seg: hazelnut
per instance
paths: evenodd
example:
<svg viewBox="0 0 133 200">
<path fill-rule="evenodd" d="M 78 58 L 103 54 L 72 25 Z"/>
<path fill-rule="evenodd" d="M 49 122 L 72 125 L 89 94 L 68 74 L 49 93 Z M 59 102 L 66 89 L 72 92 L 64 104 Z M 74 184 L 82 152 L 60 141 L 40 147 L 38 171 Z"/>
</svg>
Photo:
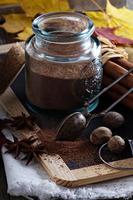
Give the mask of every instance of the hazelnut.
<svg viewBox="0 0 133 200">
<path fill-rule="evenodd" d="M 103 121 L 104 125 L 110 128 L 117 128 L 121 126 L 123 124 L 124 124 L 125 119 L 124 118 L 122 114 L 121 116 L 121 114 L 117 112 L 112 111 L 107 113 L 106 113 L 104 117 L 103 116 Z"/>
<path fill-rule="evenodd" d="M 110 151 L 114 153 L 121 153 L 124 149 L 126 144 L 125 143 L 124 139 L 121 137 L 117 135 L 113 136 L 108 142 L 107 145 Z"/>
<path fill-rule="evenodd" d="M 104 143 L 108 141 L 112 136 L 112 133 L 110 129 L 106 127 L 99 127 L 94 130 L 93 131 L 90 136 L 90 139 L 91 143 L 96 144 L 94 145 L 99 145 Z"/>
</svg>

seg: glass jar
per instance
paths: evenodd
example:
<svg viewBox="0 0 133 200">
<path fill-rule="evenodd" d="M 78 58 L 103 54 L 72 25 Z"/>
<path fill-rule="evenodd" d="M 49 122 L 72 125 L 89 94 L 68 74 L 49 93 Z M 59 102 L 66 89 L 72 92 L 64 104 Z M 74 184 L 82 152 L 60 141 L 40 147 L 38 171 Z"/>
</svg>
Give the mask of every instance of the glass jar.
<svg viewBox="0 0 133 200">
<path fill-rule="evenodd" d="M 35 34 L 27 40 L 25 48 L 26 54 L 26 92 L 27 98 L 31 105 L 44 109 L 65 110 L 70 110 L 79 108 L 83 107 L 86 100 L 89 100 L 93 97 L 99 92 L 101 84 L 102 76 L 102 68 L 100 56 L 101 48 L 99 41 L 92 35 L 94 31 L 94 24 L 87 16 L 80 13 L 74 12 L 60 12 L 56 13 L 51 13 L 42 15 L 36 18 L 33 22 L 33 30 Z M 91 106 L 91 110 L 95 108 L 97 104 L 95 101 Z"/>
</svg>

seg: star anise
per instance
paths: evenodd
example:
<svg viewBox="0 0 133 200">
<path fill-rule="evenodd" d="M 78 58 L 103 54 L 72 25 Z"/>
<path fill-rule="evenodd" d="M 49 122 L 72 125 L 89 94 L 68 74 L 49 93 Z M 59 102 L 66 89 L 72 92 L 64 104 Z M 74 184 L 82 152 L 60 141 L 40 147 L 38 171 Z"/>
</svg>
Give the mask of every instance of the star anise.
<svg viewBox="0 0 133 200">
<path fill-rule="evenodd" d="M 5 146 L 7 149 L 6 153 L 11 153 L 15 154 L 15 158 L 17 158 L 23 150 L 27 148 L 27 149 L 31 148 L 31 144 L 33 144 L 37 139 L 32 136 L 31 136 L 28 138 L 20 140 L 18 140 L 18 138 L 13 135 L 12 134 L 13 138 L 14 141 L 12 141 L 8 140 L 5 145 Z"/>
<path fill-rule="evenodd" d="M 26 165 L 27 165 L 31 162 L 34 157 L 38 157 L 44 153 L 48 153 L 47 152 L 43 143 L 41 143 L 35 144 L 35 143 L 37 140 L 37 138 L 35 138 L 32 136 L 31 136 L 28 138 L 20 140 L 18 140 L 18 138 L 13 135 L 12 135 L 14 140 L 13 142 L 9 140 L 6 142 L 5 146 L 7 149 L 8 150 L 4 153 L 11 153 L 15 154 L 15 158 L 16 158 L 21 154 L 19 153 L 23 153 L 25 154 L 24 158 L 20 159 L 23 160 L 27 160 Z"/>
<path fill-rule="evenodd" d="M 45 148 L 44 144 L 40 143 L 41 144 L 36 144 L 35 146 L 31 146 L 30 148 L 23 149 L 25 150 L 22 152 L 26 154 L 22 160 L 27 160 L 26 165 L 28 165 L 33 159 L 35 157 L 40 158 L 38 157 L 44 153 L 48 153 L 46 149 Z"/>
<path fill-rule="evenodd" d="M 12 121 L 12 125 L 11 126 L 16 128 L 16 130 L 19 130 L 27 128 L 32 131 L 33 130 L 34 130 L 35 121 L 35 117 L 31 116 L 26 116 L 23 112 L 22 115 L 11 118 L 14 119 Z"/>
<path fill-rule="evenodd" d="M 1 131 L 6 128 L 10 128 L 9 127 L 12 122 L 12 120 L 10 119 L 4 118 L 6 119 L 0 119 L 0 131 Z"/>
</svg>

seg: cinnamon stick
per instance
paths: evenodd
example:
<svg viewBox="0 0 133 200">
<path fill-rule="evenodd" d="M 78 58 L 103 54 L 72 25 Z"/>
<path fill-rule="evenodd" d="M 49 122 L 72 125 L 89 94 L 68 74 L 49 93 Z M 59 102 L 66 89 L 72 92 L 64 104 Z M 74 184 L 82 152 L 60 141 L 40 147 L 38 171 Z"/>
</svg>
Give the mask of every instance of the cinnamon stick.
<svg viewBox="0 0 133 200">
<path fill-rule="evenodd" d="M 124 68 L 128 70 L 132 68 L 133 68 L 133 63 L 129 62 L 129 61 L 122 58 L 115 58 L 113 59 L 112 60 L 112 61 Z"/>
<path fill-rule="evenodd" d="M 127 92 L 127 88 L 126 88 L 120 84 L 118 82 L 117 84 L 113 86 L 110 90 L 111 92 L 118 93 L 122 95 Z M 110 85 L 113 81 L 110 77 L 106 76 L 104 76 L 103 81 L 104 86 Z M 131 99 L 129 100 L 132 101 L 132 105 L 133 103 L 133 94 L 131 94 L 133 93 L 129 94 L 127 98 Z"/>
<path fill-rule="evenodd" d="M 114 80 L 121 76 L 128 71 L 122 67 L 121 66 L 117 64 L 112 61 L 109 60 L 106 64 L 105 62 L 104 69 L 104 75 L 108 74 L 106 75 L 108 75 Z M 131 88 L 133 85 L 133 74 L 130 74 L 122 80 L 121 79 L 120 83 L 127 88 Z"/>
<path fill-rule="evenodd" d="M 130 109 L 133 110 L 133 101 L 128 98 L 129 94 L 126 98 L 121 101 L 121 103 Z M 117 92 L 112 91 L 114 92 L 110 91 L 108 91 L 107 94 L 109 96 L 114 100 L 118 99 L 118 97 L 119 99 L 121 95 Z"/>
</svg>

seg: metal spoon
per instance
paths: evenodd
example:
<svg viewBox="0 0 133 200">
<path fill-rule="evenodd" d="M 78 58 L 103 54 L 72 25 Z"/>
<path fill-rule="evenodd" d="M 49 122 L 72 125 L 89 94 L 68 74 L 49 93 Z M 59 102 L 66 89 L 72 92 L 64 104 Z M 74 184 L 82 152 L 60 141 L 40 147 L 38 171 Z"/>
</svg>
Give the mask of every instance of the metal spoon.
<svg viewBox="0 0 133 200">
<path fill-rule="evenodd" d="M 101 117 L 105 114 L 121 101 L 130 93 L 133 91 L 133 88 L 132 88 L 123 95 L 116 101 L 110 106 L 100 114 L 95 114 L 91 115 L 87 110 L 87 107 L 89 106 L 85 106 L 83 113 L 79 112 L 75 112 L 69 115 L 63 120 L 58 129 L 57 132 L 56 140 L 70 140 L 72 141 L 79 137 L 82 133 L 83 130 L 88 126 L 92 119 L 96 118 L 97 117 Z M 133 71 L 133 68 L 127 72 L 112 83 L 108 86 L 106 87 L 98 94 L 93 98 L 91 99 L 89 103 L 91 103 L 95 100 L 105 92 L 115 85 L 116 84 L 122 79 L 127 76 L 127 75 Z"/>
<path fill-rule="evenodd" d="M 57 135 L 56 140 L 75 140 L 75 138 L 79 137 L 82 131 L 85 127 L 87 122 L 85 116 L 80 112 L 75 112 L 71 114 L 64 119 L 60 125 L 57 131 Z"/>
</svg>

